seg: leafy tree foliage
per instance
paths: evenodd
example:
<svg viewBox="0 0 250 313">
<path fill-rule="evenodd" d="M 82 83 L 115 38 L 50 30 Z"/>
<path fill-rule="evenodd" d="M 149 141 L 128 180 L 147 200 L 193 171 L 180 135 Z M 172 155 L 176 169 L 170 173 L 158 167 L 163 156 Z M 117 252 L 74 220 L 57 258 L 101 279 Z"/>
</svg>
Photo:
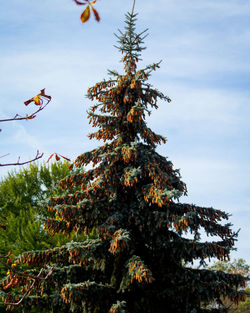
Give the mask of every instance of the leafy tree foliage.
<svg viewBox="0 0 250 313">
<path fill-rule="evenodd" d="M 238 274 L 240 274 L 246 277 L 250 277 L 250 266 L 244 259 L 240 258 L 239 259 L 235 259 L 232 261 L 226 260 L 228 261 L 218 261 L 216 262 L 211 266 L 209 268 L 216 271 L 221 271 L 229 273 Z"/>
<path fill-rule="evenodd" d="M 89 135 L 90 139 L 94 138 L 106 142 L 101 146 L 79 156 L 71 167 L 72 173 L 59 183 L 64 192 L 62 196 L 52 197 L 48 204 L 50 211 L 56 215 L 47 219 L 44 227 L 54 234 L 63 233 L 89 234 L 93 229 L 99 234 L 97 238 L 70 242 L 58 248 L 26 252 L 15 260 L 15 265 L 3 281 L 2 296 L 8 308 L 12 308 L 20 304 L 25 312 L 35 307 L 39 312 L 45 312 L 104 313 L 182 313 L 229 312 L 220 300 L 221 295 L 228 296 L 234 303 L 244 298 L 244 292 L 237 288 L 244 286 L 245 280 L 241 275 L 203 269 L 196 269 L 186 266 L 187 262 L 199 259 L 202 265 L 207 258 L 215 257 L 219 260 L 229 259 L 229 255 L 237 236 L 229 224 L 222 221 L 228 219 L 228 214 L 219 210 L 178 202 L 179 198 L 187 192 L 186 185 L 182 181 L 178 170 L 174 169 L 171 161 L 156 152 L 157 145 L 165 143 L 166 139 L 149 128 L 145 121 L 146 113 L 150 114 L 150 108 L 157 108 L 157 99 L 171 101 L 147 81 L 154 70 L 160 66 L 158 62 L 141 69 L 136 69 L 141 54 L 145 31 L 138 34 L 135 29 L 136 14 L 132 12 L 126 15 L 125 32 L 120 31 L 118 38 L 118 48 L 123 55 L 124 73 L 120 74 L 115 71 L 108 71 L 112 78 L 99 82 L 88 90 L 88 98 L 97 102 L 91 107 L 88 115 L 91 125 L 100 128 Z M 220 237 L 218 241 L 202 242 L 199 237 L 201 228 L 210 236 Z M 202 303 L 217 299 L 218 307 L 210 310 L 202 307 Z M 87 171 L 82 173 L 81 168 L 90 164 L 94 166 Z M 188 232 L 192 234 L 191 240 L 184 235 Z"/>
<path fill-rule="evenodd" d="M 228 261 L 218 261 L 208 268 L 215 271 L 222 271 L 226 273 L 235 274 L 239 274 L 245 277 L 249 280 L 250 278 L 250 267 L 244 259 L 240 258 L 239 259 L 235 259 L 232 261 L 226 260 Z M 233 303 L 230 298 L 226 297 L 221 297 L 222 302 L 231 308 L 229 311 L 231 313 L 235 312 L 236 313 L 245 313 L 250 312 L 250 288 L 245 288 L 247 289 L 244 289 L 248 296 L 245 301 L 241 301 L 237 304 Z M 215 306 L 215 303 L 211 303 L 210 306 Z"/>
<path fill-rule="evenodd" d="M 53 163 L 49 166 L 45 164 L 40 166 L 37 164 L 31 164 L 26 168 L 9 172 L 7 176 L 0 181 L 0 216 L 3 217 L 4 230 L 0 230 L 0 256 L 6 256 L 10 251 L 12 255 L 16 256 L 25 251 L 43 249 L 62 244 L 69 240 L 61 235 L 53 237 L 43 230 L 41 219 L 47 217 L 49 213 L 44 206 L 45 201 L 53 196 L 62 194 L 61 189 L 57 186 L 57 182 L 69 174 L 68 162 Z M 1 268 L 0 276 L 6 273 L 6 267 L 1 264 Z"/>
<path fill-rule="evenodd" d="M 233 312 L 236 313 L 250 313 L 250 288 L 248 288 L 244 290 L 246 291 L 248 296 L 246 300 L 247 301 L 244 301 L 240 302 L 236 309 L 231 309 L 233 310 L 229 313 Z"/>
</svg>

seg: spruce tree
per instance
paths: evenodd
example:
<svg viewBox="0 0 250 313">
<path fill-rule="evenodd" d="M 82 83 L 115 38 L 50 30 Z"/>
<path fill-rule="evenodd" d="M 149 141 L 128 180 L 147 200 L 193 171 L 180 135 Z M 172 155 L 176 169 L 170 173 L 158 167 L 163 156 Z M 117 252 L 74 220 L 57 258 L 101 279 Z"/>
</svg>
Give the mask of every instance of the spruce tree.
<svg viewBox="0 0 250 313">
<path fill-rule="evenodd" d="M 79 156 L 71 166 L 72 174 L 60 182 L 60 187 L 66 191 L 63 196 L 53 198 L 48 202 L 49 210 L 55 213 L 55 218 L 49 218 L 45 223 L 46 229 L 53 233 L 61 232 L 67 234 L 74 232 L 88 234 L 94 230 L 96 238 L 78 242 L 71 242 L 62 247 L 43 251 L 27 252 L 16 259 L 14 269 L 4 281 L 2 294 L 11 309 L 11 303 L 20 301 L 24 312 L 28 312 L 33 307 L 37 308 L 37 312 L 132 313 L 182 313 L 229 312 L 220 302 L 220 296 L 226 296 L 235 302 L 244 298 L 244 292 L 237 288 L 245 285 L 243 276 L 205 269 L 192 268 L 186 264 L 198 259 L 202 265 L 207 258 L 228 259 L 237 236 L 229 223 L 224 224 L 222 220 L 227 220 L 230 215 L 219 210 L 179 202 L 178 199 L 188 191 L 180 175 L 171 162 L 156 151 L 157 145 L 165 143 L 165 138 L 157 134 L 146 125 L 145 118 L 152 108 L 157 110 L 157 100 L 165 100 L 171 102 L 169 98 L 148 83 L 149 75 L 160 66 L 158 62 L 141 69 L 137 69 L 146 32 L 137 33 L 135 27 L 136 13 L 126 13 L 125 30 L 118 35 L 118 48 L 123 55 L 124 74 L 109 70 L 111 78 L 100 82 L 88 89 L 88 98 L 95 101 L 88 113 L 89 122 L 98 129 L 88 137 L 104 141 L 103 145 Z M 207 235 L 221 237 L 216 241 L 200 241 L 201 228 Z M 204 307 L 212 300 L 218 300 L 218 307 L 210 310 Z M 73 171 L 92 164 L 92 168 L 85 172 Z M 193 236 L 190 240 L 184 235 L 188 232 Z M 20 287 L 25 297 L 17 294 Z M 40 278 L 29 279 L 31 274 Z M 21 270 L 25 271 L 25 276 L 20 275 Z M 73 192 L 76 187 L 81 189 Z"/>
</svg>

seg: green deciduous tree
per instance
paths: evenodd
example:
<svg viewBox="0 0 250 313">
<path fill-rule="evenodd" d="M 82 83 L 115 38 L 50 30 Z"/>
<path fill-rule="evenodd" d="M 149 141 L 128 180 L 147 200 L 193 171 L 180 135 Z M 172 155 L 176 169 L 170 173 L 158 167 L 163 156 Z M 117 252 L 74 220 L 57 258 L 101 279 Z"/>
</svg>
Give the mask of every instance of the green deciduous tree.
<svg viewBox="0 0 250 313">
<path fill-rule="evenodd" d="M 232 261 L 226 260 L 228 261 L 218 261 L 216 262 L 211 266 L 208 268 L 217 271 L 221 271 L 229 273 L 238 274 L 240 274 L 246 277 L 250 276 L 250 266 L 244 259 L 240 258 L 239 259 L 235 259 Z"/>
<path fill-rule="evenodd" d="M 3 282 L 2 296 L 8 308 L 13 308 L 18 302 L 26 313 L 33 307 L 39 312 L 44 312 L 105 313 L 182 313 L 229 312 L 221 303 L 214 309 L 202 308 L 202 303 L 217 300 L 219 304 L 221 295 L 228 296 L 234 303 L 244 298 L 244 292 L 236 288 L 245 285 L 245 280 L 241 275 L 203 269 L 196 269 L 186 266 L 187 262 L 198 260 L 203 264 L 208 257 L 215 257 L 220 260 L 227 259 L 238 235 L 232 229 L 230 223 L 222 223 L 228 219 L 228 214 L 219 210 L 182 203 L 177 200 L 187 192 L 178 170 L 174 169 L 171 161 L 157 153 L 156 146 L 165 142 L 165 138 L 157 134 L 146 125 L 145 118 L 152 108 L 157 108 L 157 99 L 171 101 L 147 81 L 159 63 L 155 63 L 142 69 L 137 69 L 146 32 L 136 33 L 135 27 L 136 13 L 127 13 L 125 31 L 118 34 L 118 48 L 123 55 L 124 73 L 120 74 L 115 71 L 108 71 L 112 78 L 98 83 L 88 90 L 88 98 L 97 102 L 91 107 L 88 115 L 91 125 L 100 129 L 89 135 L 90 139 L 104 140 L 105 144 L 78 157 L 71 167 L 72 173 L 59 183 L 65 193 L 59 197 L 52 197 L 48 204 L 55 217 L 48 218 L 45 224 L 46 229 L 55 234 L 59 233 L 70 234 L 74 232 L 88 234 L 94 229 L 99 236 L 95 239 L 69 243 L 59 248 L 27 252 L 15 260 L 16 265 Z M 200 229 L 204 229 L 207 235 L 221 237 L 216 241 L 208 242 L 200 240 Z M 94 166 L 84 173 L 74 171 L 90 164 Z M 188 231 L 193 237 L 188 239 L 185 235 Z"/>
<path fill-rule="evenodd" d="M 232 313 L 234 312 L 235 313 L 250 313 L 250 288 L 245 289 L 246 293 L 247 291 L 248 296 L 246 300 L 247 301 L 241 301 L 235 310 L 232 309 Z"/>
<path fill-rule="evenodd" d="M 213 264 L 214 265 L 207 267 L 210 269 L 216 271 L 222 271 L 226 273 L 233 274 L 239 274 L 249 279 L 250 279 L 250 267 L 244 259 L 240 258 L 239 259 L 235 259 L 232 261 L 226 260 L 228 261 L 218 261 Z M 228 305 L 230 308 L 229 312 L 231 313 L 235 312 L 236 313 L 245 313 L 250 312 L 250 288 L 246 288 L 245 291 L 248 295 L 248 296 L 245 301 L 241 301 L 237 304 L 233 303 L 230 298 L 226 297 L 221 297 L 221 299 L 223 303 Z M 209 306 L 215 306 L 214 302 Z"/>
<path fill-rule="evenodd" d="M 69 174 L 68 163 L 57 162 L 50 165 L 45 165 L 31 164 L 27 167 L 22 169 L 9 172 L 7 176 L 2 179 L 0 183 L 0 218 L 2 217 L 4 228 L 0 230 L 0 255 L 5 256 L 10 252 L 15 256 L 25 251 L 43 249 L 59 245 L 68 241 L 66 237 L 61 235 L 53 237 L 43 230 L 41 219 L 46 217 L 50 214 L 44 205 L 46 200 L 53 196 L 62 194 L 61 189 L 57 186 L 57 182 Z M 4 275 L 7 267 L 2 264 L 0 266 L 1 271 L 0 276 Z"/>
</svg>

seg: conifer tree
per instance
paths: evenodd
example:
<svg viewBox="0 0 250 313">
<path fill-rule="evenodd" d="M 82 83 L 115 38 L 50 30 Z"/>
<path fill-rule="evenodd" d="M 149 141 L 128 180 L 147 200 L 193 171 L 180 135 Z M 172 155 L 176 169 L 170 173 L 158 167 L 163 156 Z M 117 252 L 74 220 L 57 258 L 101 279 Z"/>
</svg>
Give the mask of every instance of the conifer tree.
<svg viewBox="0 0 250 313">
<path fill-rule="evenodd" d="M 185 264 L 199 259 L 202 265 L 207 258 L 215 257 L 219 260 L 228 259 L 238 234 L 233 231 L 230 223 L 223 223 L 230 215 L 219 210 L 179 202 L 178 199 L 187 192 L 186 186 L 182 181 L 178 170 L 174 169 L 171 161 L 157 153 L 156 146 L 165 142 L 165 138 L 157 134 L 146 125 L 145 118 L 152 108 L 157 110 L 157 100 L 165 100 L 171 102 L 169 98 L 148 83 L 149 75 L 160 66 L 158 62 L 141 69 L 137 69 L 146 32 L 137 33 L 135 27 L 136 15 L 133 11 L 126 15 L 125 30 L 118 35 L 118 48 L 123 55 L 124 73 L 109 71 L 112 78 L 98 83 L 88 90 L 88 97 L 96 102 L 89 111 L 88 118 L 93 127 L 99 127 L 88 137 L 104 141 L 104 145 L 79 156 L 71 166 L 72 174 L 60 182 L 60 187 L 65 190 L 64 196 L 52 198 L 48 203 L 49 209 L 55 213 L 56 218 L 49 218 L 45 223 L 46 229 L 54 234 L 60 232 L 69 234 L 73 231 L 88 234 L 94 230 L 97 238 L 79 242 L 71 242 L 62 247 L 40 251 L 25 253 L 15 260 L 15 266 L 3 283 L 3 296 L 8 307 L 12 308 L 14 303 L 19 302 L 25 312 L 29 312 L 31 307 L 37 307 L 37 312 L 112 313 L 183 313 L 228 312 L 227 308 L 220 304 L 220 296 L 228 296 L 235 302 L 244 298 L 244 292 L 237 288 L 245 285 L 243 276 L 205 269 L 195 269 Z M 221 237 L 218 241 L 200 241 L 201 228 L 207 235 Z M 213 300 L 218 300 L 218 307 L 210 310 L 205 308 L 205 304 Z M 90 164 L 94 166 L 87 171 L 75 173 L 74 169 L 80 169 Z M 186 232 L 191 233 L 193 239 L 187 239 Z M 22 287 L 22 295 L 17 293 Z M 77 186 L 80 190 L 72 192 Z"/>
</svg>

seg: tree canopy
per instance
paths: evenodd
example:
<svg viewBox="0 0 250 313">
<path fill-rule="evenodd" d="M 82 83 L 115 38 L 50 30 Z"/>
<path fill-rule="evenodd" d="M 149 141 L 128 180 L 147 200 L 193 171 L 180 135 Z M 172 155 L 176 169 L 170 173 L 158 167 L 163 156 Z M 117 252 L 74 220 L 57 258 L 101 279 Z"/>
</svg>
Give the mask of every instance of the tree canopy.
<svg viewBox="0 0 250 313">
<path fill-rule="evenodd" d="M 232 261 L 226 260 L 228 261 L 218 261 L 216 262 L 212 265 L 209 268 L 216 271 L 222 271 L 228 273 L 233 273 L 240 274 L 246 277 L 250 277 L 250 266 L 244 259 L 240 258 L 239 259 L 235 259 Z"/>
<path fill-rule="evenodd" d="M 39 165 L 34 163 L 25 168 L 17 170 L 13 170 L 5 177 L 0 182 L 0 218 L 4 226 L 0 233 L 0 256 L 5 256 L 9 254 L 16 256 L 25 251 L 32 250 L 43 249 L 63 244 L 68 241 L 66 237 L 61 235 L 53 237 L 43 230 L 42 223 L 42 219 L 46 218 L 49 214 L 45 206 L 46 201 L 52 196 L 63 194 L 61 190 L 57 185 L 57 182 L 69 174 L 68 163 L 57 162 L 50 165 L 45 164 Z M 5 275 L 6 271 L 6 267 L 1 264 L 1 276 Z"/>
<path fill-rule="evenodd" d="M 239 274 L 245 277 L 249 280 L 250 278 L 250 267 L 244 259 L 240 258 L 239 259 L 235 259 L 232 261 L 227 260 L 225 261 L 218 261 L 211 265 L 206 267 L 208 268 L 215 271 L 222 271 L 226 273 L 237 274 Z M 232 313 L 246 313 L 250 312 L 250 288 L 246 288 L 244 289 L 247 295 L 246 301 L 241 301 L 237 304 L 233 303 L 228 297 L 221 296 L 221 301 L 230 308 L 229 312 Z M 211 303 L 210 302 L 209 307 L 216 307 L 216 303 Z"/>
</svg>

